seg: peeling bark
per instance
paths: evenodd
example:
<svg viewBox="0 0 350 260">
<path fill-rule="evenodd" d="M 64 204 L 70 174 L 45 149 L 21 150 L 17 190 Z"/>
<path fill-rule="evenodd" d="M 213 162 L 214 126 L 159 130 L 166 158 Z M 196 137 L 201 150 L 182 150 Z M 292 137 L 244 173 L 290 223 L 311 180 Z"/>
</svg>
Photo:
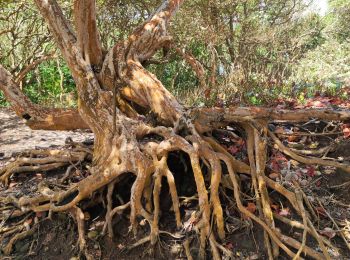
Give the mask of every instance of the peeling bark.
<svg viewBox="0 0 350 260">
<path fill-rule="evenodd" d="M 100 68 L 102 61 L 102 49 L 97 28 L 96 17 L 96 13 L 95 0 L 74 0 L 74 14 L 77 37 L 78 47 L 80 50 L 84 59 L 93 66 L 96 71 Z"/>
</svg>

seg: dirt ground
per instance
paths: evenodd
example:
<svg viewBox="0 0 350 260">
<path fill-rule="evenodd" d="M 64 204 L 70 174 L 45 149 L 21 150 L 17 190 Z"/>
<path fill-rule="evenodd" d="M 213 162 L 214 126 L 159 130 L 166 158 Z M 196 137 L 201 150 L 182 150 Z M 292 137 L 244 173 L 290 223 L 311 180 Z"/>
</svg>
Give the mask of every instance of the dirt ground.
<svg viewBox="0 0 350 260">
<path fill-rule="evenodd" d="M 59 147 L 64 145 L 66 138 L 70 137 L 78 143 L 90 138 L 94 138 L 92 134 L 85 131 L 54 131 L 36 130 L 32 130 L 24 124 L 23 120 L 17 117 L 15 113 L 11 109 L 5 108 L 0 108 L 0 160 L 4 160 L 8 159 L 12 156 L 29 149 L 40 148 Z"/>
<path fill-rule="evenodd" d="M 105 208 L 99 204 L 88 208 L 86 212 L 86 229 L 88 249 L 94 259 L 158 259 L 186 259 L 181 241 L 165 233 L 161 234 L 157 247 L 153 251 L 147 243 L 132 250 L 126 250 L 126 246 L 135 243 L 147 235 L 149 231 L 147 225 L 141 226 L 136 237 L 129 231 L 128 212 L 116 217 L 115 224 L 115 239 L 111 240 L 100 233 L 103 225 Z M 65 213 L 55 213 L 49 218 L 45 215 L 29 213 L 27 217 L 37 223 L 33 235 L 15 243 L 13 254 L 7 258 L 0 253 L 0 259 L 65 259 L 76 260 L 83 257 L 79 252 L 77 243 L 78 239 L 76 223 L 70 215 Z M 309 185 L 303 189 L 307 195 L 314 203 L 317 213 L 317 219 L 312 219 L 319 224 L 315 227 L 320 231 L 330 231 L 325 233 L 340 250 L 340 255 L 332 257 L 336 259 L 350 259 L 350 254 L 339 234 L 338 227 L 333 224 L 331 219 L 348 226 L 350 235 L 350 185 L 342 185 L 350 181 L 350 174 L 342 171 L 338 170 L 308 178 Z M 34 131 L 25 126 L 21 120 L 12 112 L 8 109 L 0 109 L 0 167 L 27 149 L 41 148 L 64 147 L 66 138 L 70 137 L 77 142 L 92 139 L 92 134 L 84 131 L 65 132 L 51 131 Z M 236 259 L 252 260 L 257 259 L 267 259 L 263 243 L 263 233 L 259 226 L 239 215 L 236 210 L 223 198 L 224 210 L 227 216 L 226 222 L 227 238 L 222 243 L 227 249 L 232 250 Z M 0 196 L 25 194 L 33 192 L 38 184 L 43 178 L 42 174 L 34 174 L 24 175 L 20 174 L 12 178 L 12 184 L 6 191 L 2 185 L 0 191 Z M 161 207 L 163 213 L 160 220 L 160 228 L 165 231 L 177 233 L 172 214 L 168 209 L 167 199 L 169 195 L 167 190 L 162 190 L 164 203 Z M 337 158 L 341 156 L 346 159 L 350 157 L 350 143 L 342 143 L 331 156 Z M 302 235 L 301 231 L 276 221 L 277 227 L 290 236 L 299 239 Z M 44 173 L 47 180 L 60 178 L 64 174 L 65 168 L 52 172 Z M 282 205 L 288 208 L 288 203 L 277 194 L 271 192 L 270 196 L 276 205 Z M 198 246 L 195 236 L 191 240 L 191 252 L 195 257 Z M 182 186 L 191 195 L 190 183 L 192 179 L 186 179 Z M 0 233 L 0 247 L 6 246 L 10 238 L 2 238 Z M 318 251 L 317 244 L 310 238 L 308 245 Z M 186 205 L 182 211 L 185 216 L 191 209 L 191 205 Z M 299 220 L 291 209 L 287 217 Z M 317 201 L 321 202 L 324 209 L 317 208 Z M 282 253 L 279 259 L 290 259 Z M 130 194 L 121 194 L 126 198 Z M 4 221 L 0 226 L 4 225 Z"/>
</svg>

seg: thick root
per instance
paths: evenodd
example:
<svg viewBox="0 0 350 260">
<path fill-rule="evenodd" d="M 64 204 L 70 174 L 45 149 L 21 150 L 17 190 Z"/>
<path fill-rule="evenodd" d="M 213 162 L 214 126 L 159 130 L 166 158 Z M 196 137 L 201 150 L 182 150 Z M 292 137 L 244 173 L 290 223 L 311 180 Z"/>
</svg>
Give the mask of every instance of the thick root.
<svg viewBox="0 0 350 260">
<path fill-rule="evenodd" d="M 111 155 L 104 157 L 107 158 L 90 169 L 92 174 L 60 191 L 55 191 L 44 185 L 39 185 L 38 191 L 42 194 L 35 197 L 10 198 L 2 199 L 1 204 L 10 204 L 24 212 L 31 211 L 39 212 L 44 211 L 54 212 L 67 211 L 73 215 L 77 222 L 79 237 L 79 248 L 87 257 L 83 211 L 80 207 L 80 202 L 91 197 L 95 193 L 106 189 L 106 214 L 102 234 L 108 233 L 109 237 L 113 239 L 113 217 L 130 207 L 130 223 L 135 235 L 137 235 L 138 217 L 143 217 L 150 226 L 150 234 L 127 248 L 129 250 L 148 242 L 154 247 L 160 239 L 160 234 L 169 232 L 159 230 L 159 220 L 161 215 L 162 179 L 168 184 L 176 226 L 179 228 L 183 227 L 184 236 L 170 235 L 182 241 L 186 256 L 191 259 L 189 231 L 195 230 L 198 236 L 199 252 L 195 258 L 205 259 L 207 246 L 211 248 L 211 258 L 220 260 L 222 254 L 229 258 L 233 258 L 232 252 L 221 244 L 226 234 L 223 208 L 219 193 L 220 187 L 233 190 L 233 200 L 242 216 L 250 218 L 264 229 L 264 242 L 269 260 L 278 257 L 280 248 L 293 259 L 299 259 L 303 254 L 316 259 L 331 259 L 327 247 L 337 250 L 328 240 L 318 234 L 310 219 L 310 214 L 314 216 L 313 208 L 298 184 L 294 183 L 295 191 L 289 190 L 282 185 L 265 176 L 265 170 L 267 158 L 267 136 L 269 135 L 280 150 L 296 160 L 303 162 L 310 160 L 315 163 L 348 169 L 347 165 L 314 158 L 305 158 L 295 154 L 283 145 L 274 134 L 268 131 L 266 122 L 260 121 L 255 124 L 246 122 L 242 123 L 246 130 L 249 165 L 234 158 L 212 137 L 200 136 L 191 125 L 187 125 L 189 133 L 185 138 L 164 127 L 142 129 L 142 135 L 155 134 L 161 136 L 163 140 L 149 140 L 138 149 L 133 148 L 128 152 L 130 156 L 124 157 L 112 149 Z M 187 154 L 196 187 L 198 204 L 193 216 L 184 225 L 180 210 L 181 206 L 175 177 L 168 163 L 169 152 L 181 151 Z M 87 151 L 64 152 L 59 152 L 41 157 L 19 159 L 0 171 L 4 182 L 15 172 L 29 171 L 35 167 L 48 167 L 59 164 L 61 166 L 71 164 L 59 182 L 63 183 L 68 177 L 75 164 L 84 160 L 88 154 Z M 280 216 L 272 211 L 268 189 L 276 191 L 288 201 L 302 219 L 302 223 Z M 244 206 L 237 172 L 250 175 L 258 212 L 257 216 Z M 131 189 L 130 201 L 126 203 L 120 200 L 116 206 L 114 194 L 119 192 L 116 187 L 123 172 L 136 177 Z M 298 241 L 280 232 L 275 223 L 276 219 L 303 231 L 302 241 Z M 315 238 L 323 253 L 317 252 L 307 245 L 307 233 Z M 9 254 L 15 241 L 29 234 L 26 230 L 14 236 L 5 249 Z M 263 126 L 257 131 L 256 125 Z M 134 161 L 130 158 L 141 158 Z M 12 232 L 11 229 L 3 232 Z"/>
</svg>

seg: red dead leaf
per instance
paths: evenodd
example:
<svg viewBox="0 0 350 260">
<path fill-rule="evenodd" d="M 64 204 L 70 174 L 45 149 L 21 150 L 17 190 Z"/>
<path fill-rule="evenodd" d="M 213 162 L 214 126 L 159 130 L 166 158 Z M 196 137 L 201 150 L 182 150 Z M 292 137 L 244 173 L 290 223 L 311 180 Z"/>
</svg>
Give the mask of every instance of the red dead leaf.
<svg viewBox="0 0 350 260">
<path fill-rule="evenodd" d="M 256 206 L 255 203 L 249 202 L 248 201 L 248 206 L 246 208 L 248 211 L 254 214 L 256 210 Z"/>
<path fill-rule="evenodd" d="M 280 167 L 278 163 L 274 160 L 272 160 L 271 163 L 271 169 L 275 172 L 279 172 L 280 171 Z"/>
<path fill-rule="evenodd" d="M 343 132 L 344 138 L 350 138 L 350 124 L 345 124 L 342 126 L 342 130 Z"/>
<path fill-rule="evenodd" d="M 327 227 L 325 228 L 323 229 L 325 230 L 320 231 L 320 234 L 329 238 L 330 239 L 334 237 L 335 237 L 336 233 L 337 232 L 332 229 Z"/>
<path fill-rule="evenodd" d="M 288 138 L 287 138 L 289 142 L 295 142 L 299 137 L 295 135 L 290 135 L 292 136 L 288 136 Z"/>
<path fill-rule="evenodd" d="M 245 143 L 246 142 L 242 139 L 238 139 L 237 142 L 237 146 L 243 146 Z"/>
<path fill-rule="evenodd" d="M 234 248 L 233 244 L 231 242 L 227 242 L 224 246 L 225 248 L 232 251 Z"/>
<path fill-rule="evenodd" d="M 236 146 L 232 145 L 227 149 L 230 153 L 230 154 L 234 155 L 241 150 L 240 149 L 240 148 Z"/>
<path fill-rule="evenodd" d="M 307 169 L 307 175 L 310 177 L 314 177 L 315 175 L 315 168 L 313 166 L 309 166 Z"/>
<path fill-rule="evenodd" d="M 274 172 L 270 174 L 269 173 L 269 178 L 274 179 L 276 179 L 280 177 L 280 174 L 275 172 Z"/>
<path fill-rule="evenodd" d="M 315 208 L 317 212 L 317 213 L 325 217 L 327 216 L 326 212 L 325 211 L 322 207 L 317 207 Z"/>
<path fill-rule="evenodd" d="M 204 93 L 205 98 L 208 99 L 210 98 L 211 90 L 210 88 L 209 88 L 205 90 Z"/>
</svg>

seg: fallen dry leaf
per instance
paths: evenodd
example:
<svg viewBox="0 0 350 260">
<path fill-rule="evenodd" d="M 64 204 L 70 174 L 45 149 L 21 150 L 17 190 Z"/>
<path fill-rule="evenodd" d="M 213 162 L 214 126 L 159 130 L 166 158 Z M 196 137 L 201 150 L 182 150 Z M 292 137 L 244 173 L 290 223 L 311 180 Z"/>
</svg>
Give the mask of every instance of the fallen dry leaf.
<svg viewBox="0 0 350 260">
<path fill-rule="evenodd" d="M 299 137 L 295 135 L 291 135 L 289 136 L 288 136 L 287 140 L 290 142 L 294 142 L 298 140 L 299 138 Z"/>
<path fill-rule="evenodd" d="M 234 248 L 233 244 L 231 242 L 227 242 L 224 246 L 225 248 L 232 251 Z"/>
<path fill-rule="evenodd" d="M 118 244 L 117 247 L 119 250 L 123 250 L 125 247 L 126 246 L 122 244 Z"/>
<path fill-rule="evenodd" d="M 276 134 L 281 134 L 285 133 L 284 128 L 280 126 L 277 126 L 274 132 Z"/>
<path fill-rule="evenodd" d="M 143 219 L 139 222 L 140 226 L 145 226 L 147 223 L 146 219 Z"/>
<path fill-rule="evenodd" d="M 9 184 L 9 188 L 15 187 L 18 183 L 16 182 L 12 182 Z"/>
<path fill-rule="evenodd" d="M 25 219 L 25 223 L 29 225 L 34 221 L 32 220 L 34 219 L 30 218 L 26 220 Z"/>
<path fill-rule="evenodd" d="M 307 175 L 310 177 L 314 177 L 315 175 L 315 168 L 313 166 L 309 166 L 308 168 L 307 166 Z"/>
<path fill-rule="evenodd" d="M 254 214 L 256 210 L 256 206 L 255 203 L 249 202 L 248 203 L 248 204 L 246 208 L 248 211 Z"/>
<path fill-rule="evenodd" d="M 276 179 L 280 177 L 280 174 L 275 172 L 274 172 L 270 174 L 269 173 L 269 177 L 272 179 Z"/>
<path fill-rule="evenodd" d="M 336 233 L 337 232 L 332 229 L 327 227 L 325 228 L 324 229 L 320 231 L 320 234 L 329 238 L 330 239 L 334 237 L 335 237 Z"/>
<path fill-rule="evenodd" d="M 236 146 L 232 145 L 227 149 L 229 151 L 231 155 L 235 155 L 238 151 L 239 153 L 240 148 Z"/>
<path fill-rule="evenodd" d="M 317 212 L 317 213 L 323 216 L 327 216 L 326 212 L 325 211 L 322 207 L 317 207 L 315 208 Z"/>
<path fill-rule="evenodd" d="M 290 214 L 290 210 L 287 206 L 286 208 L 282 208 L 278 214 L 281 216 L 289 216 Z"/>
<path fill-rule="evenodd" d="M 342 126 L 342 130 L 343 132 L 344 138 L 349 138 L 350 136 L 350 124 L 345 124 Z"/>
</svg>

